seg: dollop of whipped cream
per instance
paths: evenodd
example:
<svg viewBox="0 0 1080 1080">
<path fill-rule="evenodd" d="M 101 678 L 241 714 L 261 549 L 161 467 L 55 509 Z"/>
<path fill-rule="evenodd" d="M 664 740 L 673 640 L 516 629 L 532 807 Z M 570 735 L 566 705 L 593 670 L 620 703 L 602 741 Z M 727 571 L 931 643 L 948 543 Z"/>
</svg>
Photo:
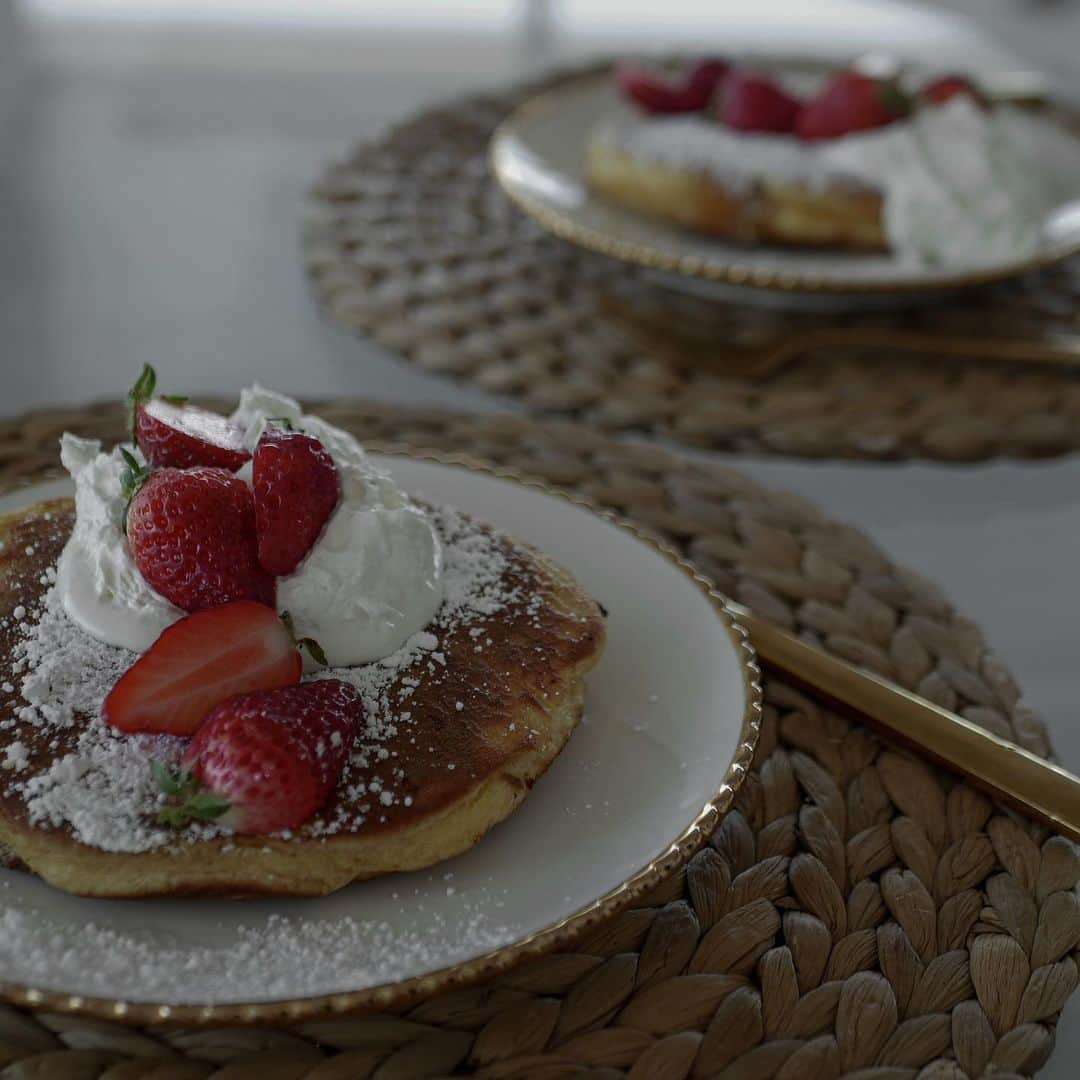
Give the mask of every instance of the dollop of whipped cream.
<svg viewBox="0 0 1080 1080">
<path fill-rule="evenodd" d="M 911 116 L 884 127 L 827 140 L 804 142 L 792 135 L 744 134 L 697 116 L 642 118 L 624 108 L 622 118 L 599 130 L 597 138 L 641 159 L 706 172 L 733 191 L 749 194 L 758 182 L 798 182 L 818 191 L 837 181 L 872 187 L 884 195 L 884 228 L 894 254 L 924 264 L 974 266 L 1030 256 L 1039 245 L 1044 216 L 1055 206 L 1077 195 L 1080 170 L 1080 142 L 1058 125 L 1023 110 L 1000 105 L 986 111 L 963 93 L 943 104 L 918 108 Z"/>
<path fill-rule="evenodd" d="M 335 461 L 341 484 L 341 498 L 318 540 L 293 574 L 277 579 L 277 609 L 289 612 L 298 637 L 312 637 L 321 645 L 331 666 L 356 666 L 390 655 L 432 620 L 443 598 L 443 554 L 438 536 L 426 513 L 408 499 L 389 476 L 374 466 L 352 435 L 302 411 L 295 400 L 256 385 L 242 391 L 239 405 L 231 419 L 244 432 L 244 445 L 252 452 L 269 418 L 288 418 L 294 427 L 318 438 Z M 149 587 L 135 563 L 122 528 L 124 501 L 120 482 L 126 467 L 118 448 L 105 454 L 99 442 L 65 434 L 61 441 L 61 458 L 76 484 L 76 525 L 58 563 L 58 587 L 67 615 L 100 641 L 144 652 L 167 626 L 186 614 Z M 238 473 L 250 483 L 250 464 Z"/>
<path fill-rule="evenodd" d="M 61 461 L 75 482 L 76 524 L 58 562 L 57 583 L 67 614 L 89 633 L 111 645 L 141 651 L 149 647 L 161 632 L 185 613 L 154 591 L 146 582 L 135 563 L 122 527 L 125 500 L 120 486 L 127 467 L 118 447 L 105 454 L 99 441 L 64 433 L 61 439 Z"/>
</svg>

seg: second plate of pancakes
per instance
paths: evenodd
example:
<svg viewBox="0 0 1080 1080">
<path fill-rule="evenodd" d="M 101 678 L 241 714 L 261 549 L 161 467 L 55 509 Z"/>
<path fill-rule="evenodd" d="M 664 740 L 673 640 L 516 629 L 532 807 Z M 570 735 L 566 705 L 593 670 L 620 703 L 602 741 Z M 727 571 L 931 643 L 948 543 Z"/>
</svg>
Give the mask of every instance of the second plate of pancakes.
<svg viewBox="0 0 1080 1080">
<path fill-rule="evenodd" d="M 1030 255 L 1005 257 L 972 265 L 923 263 L 892 253 L 862 253 L 848 250 L 749 243 L 693 232 L 662 219 L 646 216 L 591 191 L 586 175 L 586 149 L 592 132 L 631 111 L 618 93 L 611 70 L 572 78 L 523 102 L 495 131 L 490 148 L 491 169 L 509 198 L 544 229 L 581 248 L 649 271 L 655 284 L 720 301 L 747 301 L 766 306 L 826 310 L 904 305 L 935 299 L 955 290 L 999 280 L 1062 261 L 1080 250 L 1080 185 L 1045 215 L 1038 246 Z M 1038 110 L 1072 148 L 1065 172 L 1071 185 L 1071 165 L 1080 159 L 1080 124 L 1075 111 L 1043 102 Z M 755 66 L 798 83 L 820 81 L 834 66 L 811 60 L 759 60 Z"/>
<path fill-rule="evenodd" d="M 586 683 L 585 716 L 563 751 L 520 808 L 469 851 L 427 870 L 359 882 L 321 898 L 91 900 L 68 895 L 17 869 L 0 869 L 0 994 L 10 1001 L 150 1023 L 168 1018 L 188 1023 L 255 1022 L 315 1015 L 352 1007 L 393 1005 L 488 976 L 563 944 L 628 904 L 688 859 L 714 828 L 750 763 L 759 725 L 760 693 L 752 650 L 717 594 L 672 552 L 625 524 L 550 489 L 474 465 L 395 454 L 378 459 L 404 489 L 433 503 L 450 504 L 533 545 L 569 570 L 608 613 L 606 652 Z M 0 496 L 0 514 L 71 493 L 60 480 Z"/>
</svg>

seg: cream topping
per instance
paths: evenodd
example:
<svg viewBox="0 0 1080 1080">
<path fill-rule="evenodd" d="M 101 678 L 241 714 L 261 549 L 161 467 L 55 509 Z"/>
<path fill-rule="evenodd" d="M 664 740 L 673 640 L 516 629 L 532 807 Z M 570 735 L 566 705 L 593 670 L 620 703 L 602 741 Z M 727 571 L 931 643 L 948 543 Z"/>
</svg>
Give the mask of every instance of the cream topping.
<svg viewBox="0 0 1080 1080">
<path fill-rule="evenodd" d="M 431 621 L 443 597 L 443 556 L 441 544 L 427 514 L 404 495 L 388 475 L 376 468 L 353 437 L 317 417 L 304 415 L 296 401 L 256 385 L 243 391 L 233 420 L 244 432 L 244 446 L 253 451 L 268 418 L 287 417 L 295 427 L 319 438 L 334 460 L 341 479 L 342 498 L 310 552 L 293 574 L 278 579 L 278 609 L 291 613 L 298 635 L 316 638 L 333 666 L 359 665 L 389 655 Z M 62 461 L 76 483 L 76 525 L 58 566 L 58 588 L 65 610 L 76 623 L 102 642 L 144 652 L 167 626 L 185 614 L 154 591 L 139 572 L 122 529 L 124 502 L 120 481 L 126 468 L 118 448 L 105 454 L 99 442 L 64 434 L 61 444 Z M 240 472 L 250 483 L 250 465 Z"/>
<path fill-rule="evenodd" d="M 895 254 L 925 263 L 973 265 L 1028 257 L 1039 247 L 1044 216 L 1056 205 L 1077 194 L 1080 171 L 1080 141 L 1046 119 L 1004 105 L 985 112 L 968 95 L 959 95 L 942 105 L 919 108 L 911 117 L 888 126 L 829 140 L 804 142 L 791 135 L 743 134 L 701 117 L 643 118 L 631 112 L 600 130 L 596 137 L 637 158 L 708 173 L 736 193 L 748 193 L 762 180 L 798 183 L 819 191 L 838 183 L 870 187 L 884 194 L 884 229 Z"/>
</svg>

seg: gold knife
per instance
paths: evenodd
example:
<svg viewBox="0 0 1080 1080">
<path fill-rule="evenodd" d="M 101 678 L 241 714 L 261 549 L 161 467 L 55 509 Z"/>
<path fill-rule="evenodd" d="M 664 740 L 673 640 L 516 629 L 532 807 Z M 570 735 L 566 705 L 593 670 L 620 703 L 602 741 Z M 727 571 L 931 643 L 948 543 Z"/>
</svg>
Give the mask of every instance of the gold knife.
<svg viewBox="0 0 1080 1080">
<path fill-rule="evenodd" d="M 925 754 L 945 767 L 966 776 L 970 782 L 1074 840 L 1080 841 L 1080 778 L 1010 742 L 876 674 L 823 651 L 730 600 L 727 604 L 749 633 L 761 661 L 801 685 L 869 721 L 885 735 Z"/>
</svg>

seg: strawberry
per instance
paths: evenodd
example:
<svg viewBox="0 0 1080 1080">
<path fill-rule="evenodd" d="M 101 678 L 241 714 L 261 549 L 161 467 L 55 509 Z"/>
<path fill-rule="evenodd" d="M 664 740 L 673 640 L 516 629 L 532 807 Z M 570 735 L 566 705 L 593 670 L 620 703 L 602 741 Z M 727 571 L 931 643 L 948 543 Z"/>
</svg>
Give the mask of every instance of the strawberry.
<svg viewBox="0 0 1080 1080">
<path fill-rule="evenodd" d="M 259 562 L 268 573 L 281 576 L 292 573 L 310 550 L 336 506 L 340 496 L 340 480 L 333 460 L 320 441 L 311 435 L 275 425 L 267 428 L 260 438 L 254 454 L 252 480 Z"/>
<path fill-rule="evenodd" d="M 164 468 L 151 472 L 133 496 L 127 510 L 126 527 L 131 553 L 144 578 L 157 592 L 188 613 L 234 600 L 252 600 L 274 606 L 275 582 L 258 564 L 254 505 L 251 493 L 242 479 L 222 468 L 200 467 L 189 469 Z"/>
<path fill-rule="evenodd" d="M 279 688 L 300 682 L 303 660 L 288 628 L 272 608 L 245 599 L 213 607 L 186 616 L 167 628 L 115 685 L 104 701 L 102 716 L 109 723 L 123 731 L 192 735 L 212 708 L 225 699 L 247 691 Z"/>
<path fill-rule="evenodd" d="M 616 82 L 621 92 L 650 113 L 669 114 L 698 111 L 707 107 L 717 87 L 728 72 L 729 66 L 726 61 L 719 59 L 706 59 L 697 64 L 681 78 L 671 78 L 648 68 L 631 65 L 620 65 L 616 70 Z"/>
<path fill-rule="evenodd" d="M 132 413 L 132 438 L 151 466 L 184 468 L 200 465 L 220 467 L 234 472 L 252 457 L 243 444 L 243 432 L 219 414 L 184 403 L 186 399 L 177 397 L 153 397 L 157 374 L 150 365 L 144 365 L 143 371 L 127 397 Z"/>
<path fill-rule="evenodd" d="M 731 70 L 731 65 L 725 60 L 713 57 L 701 60 L 692 67 L 686 76 L 685 84 L 691 95 L 701 102 L 700 108 L 706 108 L 713 95 Z"/>
<path fill-rule="evenodd" d="M 189 744 L 178 774 L 170 774 L 159 767 L 154 771 L 165 793 L 183 802 L 165 807 L 160 816 L 163 822 L 179 826 L 191 820 L 217 821 L 241 833 L 266 833 L 299 827 L 315 813 L 331 793 L 350 754 L 363 709 L 359 692 L 348 683 L 326 679 L 281 689 L 256 691 L 231 697 L 214 708 Z"/>
<path fill-rule="evenodd" d="M 832 138 L 889 124 L 910 112 L 910 104 L 894 81 L 878 80 L 857 71 L 842 71 L 831 77 L 818 95 L 802 108 L 796 124 L 796 131 L 805 140 Z"/>
<path fill-rule="evenodd" d="M 721 95 L 719 116 L 727 126 L 737 130 L 752 132 L 788 132 L 793 131 L 801 104 L 768 75 L 752 71 L 735 70 L 726 78 Z"/>
<path fill-rule="evenodd" d="M 970 80 L 962 75 L 952 74 L 937 78 L 924 85 L 921 91 L 921 95 L 924 100 L 933 104 L 943 104 L 960 94 L 965 94 L 969 96 L 983 109 L 990 107 L 988 100 L 978 87 Z"/>
</svg>

